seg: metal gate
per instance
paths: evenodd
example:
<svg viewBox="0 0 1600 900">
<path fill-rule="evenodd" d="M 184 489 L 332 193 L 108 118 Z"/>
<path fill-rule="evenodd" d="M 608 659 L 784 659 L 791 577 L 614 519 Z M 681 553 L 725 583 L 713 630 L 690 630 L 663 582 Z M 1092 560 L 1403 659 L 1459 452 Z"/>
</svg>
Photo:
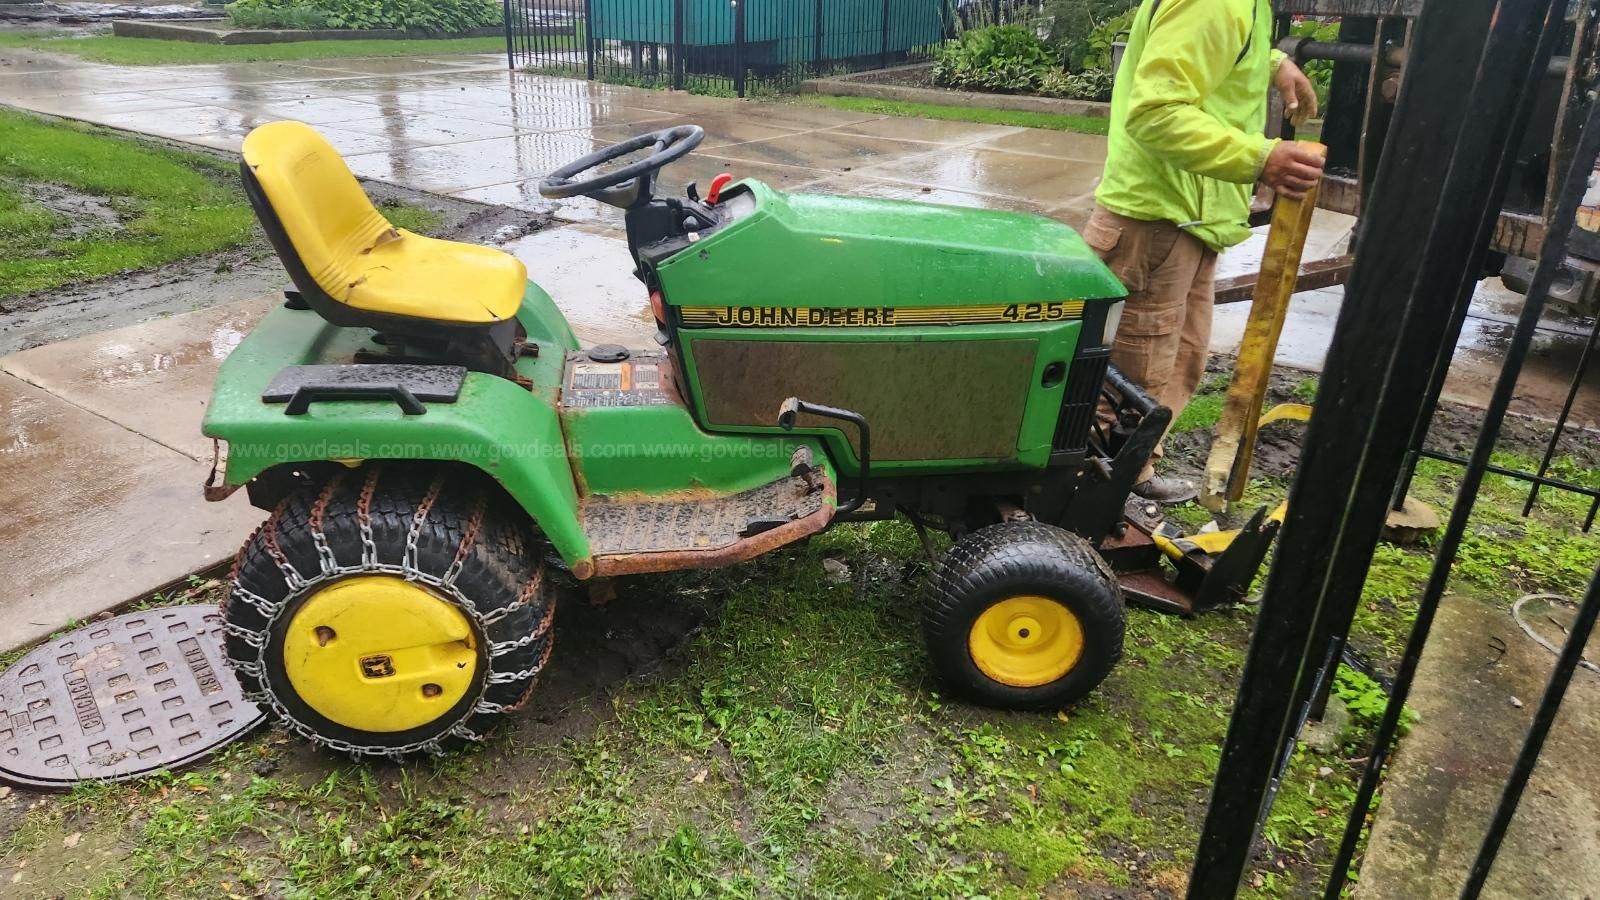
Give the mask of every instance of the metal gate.
<svg viewBox="0 0 1600 900">
<path fill-rule="evenodd" d="M 503 0 L 509 65 L 542 72 L 616 83 L 743 97 L 748 92 L 784 89 L 807 77 L 926 61 L 936 46 L 953 34 L 959 21 L 1001 16 L 1011 5 L 1000 0 L 981 0 L 983 12 L 968 9 L 978 0 L 634 0 Z"/>
<path fill-rule="evenodd" d="M 1569 0 L 1430 0 L 1426 4 L 1365 0 L 1295 0 L 1326 15 L 1361 6 L 1367 15 L 1406 15 L 1408 60 L 1380 158 L 1373 161 L 1355 259 L 1293 487 L 1275 565 L 1269 574 L 1187 891 L 1194 900 L 1235 896 L 1303 725 L 1313 715 L 1338 663 L 1392 498 L 1402 496 L 1419 456 L 1455 461 L 1464 467 L 1456 500 L 1435 547 L 1434 563 L 1352 806 L 1323 896 L 1335 900 L 1343 893 L 1435 617 L 1486 472 L 1524 478 L 1532 484 L 1524 515 L 1542 490 L 1570 490 L 1593 499 L 1586 528 L 1593 523 L 1600 492 L 1548 474 L 1595 347 L 1592 332 L 1538 472 L 1520 472 L 1490 463 L 1548 295 L 1567 255 L 1600 148 L 1600 115 L 1590 87 L 1566 92 L 1570 122 L 1583 124 L 1555 175 L 1536 268 L 1474 446 L 1466 456 L 1429 450 L 1424 440 L 1473 290 L 1481 274 L 1538 90 L 1558 45 L 1570 39 Z M 1600 577 L 1595 572 L 1487 826 L 1460 897 L 1479 897 L 1600 611 Z M 1600 12 L 1597 0 L 1570 3 L 1581 24 Z M 1592 48 L 1571 62 L 1591 80 L 1596 72 Z M 1588 239 L 1600 224 L 1584 216 Z"/>
</svg>

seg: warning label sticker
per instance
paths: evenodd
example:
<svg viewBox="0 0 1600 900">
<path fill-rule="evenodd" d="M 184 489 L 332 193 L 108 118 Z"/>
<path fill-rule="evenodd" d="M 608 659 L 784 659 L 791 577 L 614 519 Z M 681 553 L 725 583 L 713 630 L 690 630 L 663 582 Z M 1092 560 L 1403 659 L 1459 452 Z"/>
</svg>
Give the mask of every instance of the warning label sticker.
<svg viewBox="0 0 1600 900">
<path fill-rule="evenodd" d="M 664 356 L 639 354 L 636 358 L 617 363 L 596 363 L 580 357 L 569 361 L 562 401 L 563 406 L 573 408 L 615 407 L 668 405 L 675 402 L 667 386 L 667 361 Z"/>
</svg>

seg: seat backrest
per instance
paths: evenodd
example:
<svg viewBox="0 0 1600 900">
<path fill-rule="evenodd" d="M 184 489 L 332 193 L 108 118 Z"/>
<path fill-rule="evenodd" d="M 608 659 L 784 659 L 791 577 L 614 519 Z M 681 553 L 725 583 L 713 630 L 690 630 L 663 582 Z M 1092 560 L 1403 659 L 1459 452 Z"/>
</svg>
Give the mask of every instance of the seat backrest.
<svg viewBox="0 0 1600 900">
<path fill-rule="evenodd" d="M 391 235 L 398 236 L 388 221 L 376 210 L 338 152 L 312 128 L 300 122 L 279 121 L 253 129 L 242 144 L 243 170 L 247 191 L 262 224 L 295 284 L 304 293 L 321 293 L 341 303 L 360 276 L 359 256 Z"/>
</svg>

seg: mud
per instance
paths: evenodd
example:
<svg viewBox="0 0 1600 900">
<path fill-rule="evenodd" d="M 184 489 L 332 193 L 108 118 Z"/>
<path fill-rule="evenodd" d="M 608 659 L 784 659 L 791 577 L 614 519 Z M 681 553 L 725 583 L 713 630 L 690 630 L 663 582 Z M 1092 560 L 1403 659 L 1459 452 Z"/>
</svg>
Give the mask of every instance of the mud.
<svg viewBox="0 0 1600 900">
<path fill-rule="evenodd" d="M 850 76 L 849 80 L 858 82 L 927 88 L 938 88 L 932 77 L 932 64 L 928 65 L 898 67 L 885 70 L 868 71 Z"/>
<path fill-rule="evenodd" d="M 469 784 L 512 785 L 547 781 L 560 754 L 537 752 L 539 748 L 558 748 L 566 740 L 590 741 L 603 724 L 613 718 L 612 700 L 631 684 L 681 672 L 685 649 L 704 623 L 720 611 L 722 593 L 704 589 L 674 591 L 668 578 L 614 580 L 615 594 L 603 604 L 592 603 L 589 592 L 568 586 L 559 593 L 555 643 L 568 651 L 554 653 L 526 710 L 508 719 L 479 754 L 471 755 L 472 766 L 495 772 L 494 779 L 467 779 Z M 252 760 L 255 774 L 288 779 L 309 787 L 324 778 L 345 759 L 271 728 L 256 738 L 257 746 L 245 759 Z M 0 844 L 10 839 L 28 811 L 38 805 L 59 802 L 60 795 L 16 787 L 0 787 Z M 87 854 L 52 846 L 28 855 L 33 869 L 80 860 Z M 69 812 L 86 836 L 84 847 L 103 859 L 108 851 L 89 847 L 88 835 L 114 834 L 114 829 L 94 829 L 92 818 Z M 403 767 L 385 762 L 369 762 L 379 784 L 398 783 Z M 211 581 L 206 597 L 179 596 L 186 603 L 220 598 L 220 587 Z M 248 780 L 248 763 L 228 764 Z M 496 791 L 478 790 L 481 795 L 492 798 Z"/>
<path fill-rule="evenodd" d="M 1252 478 L 1292 478 L 1298 466 L 1306 425 L 1290 421 L 1272 424 L 1260 432 L 1252 464 Z M 1440 404 L 1430 428 L 1427 445 L 1430 449 L 1464 456 L 1472 451 L 1482 422 L 1483 410 L 1445 400 Z M 1197 478 L 1203 473 L 1210 448 L 1213 429 L 1205 428 L 1171 436 L 1166 444 L 1166 470 L 1181 477 Z M 1507 416 L 1496 449 L 1541 456 L 1554 427 L 1543 419 L 1513 414 Z M 1600 443 L 1595 434 L 1571 424 L 1558 452 L 1587 467 L 1600 466 Z M 1293 393 L 1307 377 L 1307 372 L 1279 365 L 1271 377 L 1264 409 L 1280 403 L 1303 403 L 1307 400 Z M 1207 367 L 1207 380 L 1225 378 L 1231 375 L 1232 359 L 1214 355 Z"/>
<path fill-rule="evenodd" d="M 105 198 L 80 192 L 68 187 L 54 184 L 23 183 L 15 185 L 25 197 L 61 217 L 53 235 L 58 238 L 75 238 L 98 232 L 114 231 L 121 228 L 120 214 Z"/>
<path fill-rule="evenodd" d="M 120 274 L 0 301 L 0 355 L 159 317 L 242 300 L 289 286 L 280 264 L 263 237 L 241 248 L 175 262 L 154 270 Z M 378 182 L 364 182 L 364 186 L 379 208 L 401 204 L 432 210 L 443 218 L 435 234 L 452 239 L 496 246 L 511 243 L 548 225 L 548 216 L 410 190 Z M 114 230 L 116 212 L 104 199 L 53 186 L 35 186 L 29 192 L 86 233 L 90 230 Z"/>
</svg>

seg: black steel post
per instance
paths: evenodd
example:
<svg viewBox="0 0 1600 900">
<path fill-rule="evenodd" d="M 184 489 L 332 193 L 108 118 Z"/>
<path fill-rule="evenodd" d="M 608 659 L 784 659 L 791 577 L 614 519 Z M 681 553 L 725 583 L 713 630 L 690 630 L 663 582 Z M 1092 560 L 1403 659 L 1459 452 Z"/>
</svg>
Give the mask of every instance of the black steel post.
<svg viewBox="0 0 1600 900">
<path fill-rule="evenodd" d="M 822 70 L 824 47 L 824 0 L 815 0 L 814 25 L 813 74 L 821 75 Z"/>
<path fill-rule="evenodd" d="M 1377 541 L 1427 373 L 1410 363 L 1430 356 L 1453 310 L 1464 269 L 1478 267 L 1491 210 L 1498 210 L 1509 169 L 1505 164 L 1526 94 L 1530 65 L 1555 0 L 1462 0 L 1425 6 L 1414 27 L 1415 58 L 1402 88 L 1335 336 L 1329 350 L 1319 398 L 1289 502 L 1289 510 L 1225 742 L 1187 895 L 1194 900 L 1234 896 L 1250 857 L 1271 779 L 1291 750 L 1315 681 L 1324 676 L 1333 636 L 1348 627 Z"/>
<path fill-rule="evenodd" d="M 508 69 L 515 70 L 514 49 L 514 31 L 511 0 L 503 0 L 503 20 L 505 32 Z"/>
<path fill-rule="evenodd" d="M 1397 409 L 1412 409 L 1396 430 L 1411 432 L 1412 439 L 1424 442 L 1472 297 L 1481 278 L 1484 257 L 1498 219 L 1498 213 L 1481 217 L 1475 237 L 1460 246 L 1456 257 L 1441 256 L 1420 282 L 1441 304 L 1402 335 L 1400 348 L 1390 364 L 1392 383 L 1385 393 Z M 1496 212 L 1515 163 L 1515 136 L 1524 130 L 1544 68 L 1528 75 L 1523 97 L 1512 97 L 1513 109 L 1490 130 L 1490 142 L 1480 153 L 1498 155 L 1499 163 L 1482 180 L 1457 182 L 1446 196 L 1468 205 L 1474 196 L 1492 196 Z M 1341 657 L 1383 520 L 1378 518 L 1353 546 L 1358 548 L 1371 541 L 1365 550 L 1358 549 L 1360 564 L 1331 567 L 1325 596 L 1338 600 L 1331 613 L 1320 613 L 1313 636 L 1314 647 L 1329 643 L 1335 658 Z M 1506 71 L 1474 100 L 1474 110 L 1498 109 L 1506 99 L 1500 92 L 1517 90 L 1516 72 Z M 1407 492 L 1415 462 L 1407 453 L 1412 448 L 1410 440 L 1397 446 L 1396 470 L 1389 478 Z M 1547 64 L 1558 36 L 1547 31 L 1532 31 L 1520 38 L 1544 37 L 1535 51 Z M 1381 450 L 1374 460 L 1386 459 L 1394 438 L 1386 432 L 1375 432 L 1372 446 Z M 1311 701 L 1320 717 L 1333 679 L 1324 679 Z M 1431 369 L 1419 369 L 1408 361 L 1431 357 L 1436 361 Z M 1467 240 L 1467 231 L 1456 230 L 1457 237 Z M 1447 309 L 1442 306 L 1451 295 L 1455 300 Z M 1467 121 L 1485 121 L 1475 114 Z M 1492 44 L 1489 53 L 1502 52 Z M 1491 157 L 1483 156 L 1482 163 L 1488 165 Z M 1396 501 L 1391 489 L 1391 508 Z M 1422 397 L 1420 405 L 1411 398 Z"/>
<path fill-rule="evenodd" d="M 586 76 L 588 80 L 594 80 L 596 76 L 596 43 L 593 24 L 593 0 L 583 0 L 584 26 L 584 40 L 586 60 Z"/>
<path fill-rule="evenodd" d="M 684 86 L 685 67 L 684 56 L 685 0 L 674 0 L 674 8 L 672 57 L 670 62 L 671 70 L 671 82 L 673 90 L 682 90 Z"/>
<path fill-rule="evenodd" d="M 750 0 L 732 0 L 734 12 L 735 62 L 735 71 L 734 75 L 736 96 L 742 99 L 745 95 L 746 83 L 745 44 L 745 3 Z"/>
<path fill-rule="evenodd" d="M 1540 253 L 1540 259 L 1507 351 L 1507 358 L 1490 399 L 1475 445 L 1463 474 L 1449 521 L 1439 543 L 1432 571 L 1419 602 L 1417 616 L 1393 684 L 1389 703 L 1379 724 L 1326 896 L 1336 900 L 1343 885 L 1345 872 L 1353 858 L 1365 818 L 1399 724 L 1421 655 L 1467 526 L 1526 357 L 1541 316 L 1550 287 L 1566 255 L 1566 247 L 1589 176 L 1600 153 L 1600 119 L 1595 113 L 1591 110 Z M 1507 793 L 1513 808 L 1516 798 Z"/>
<path fill-rule="evenodd" d="M 891 0 L 883 0 L 882 6 L 881 29 L 881 36 L 879 68 L 887 68 L 890 44 Z"/>
<path fill-rule="evenodd" d="M 1502 841 L 1533 771 L 1576 668 L 1583 658 L 1585 647 L 1600 614 L 1600 569 L 1597 569 L 1587 591 L 1518 755 L 1460 897 L 1464 900 L 1477 900 L 1499 851 Z"/>
</svg>

